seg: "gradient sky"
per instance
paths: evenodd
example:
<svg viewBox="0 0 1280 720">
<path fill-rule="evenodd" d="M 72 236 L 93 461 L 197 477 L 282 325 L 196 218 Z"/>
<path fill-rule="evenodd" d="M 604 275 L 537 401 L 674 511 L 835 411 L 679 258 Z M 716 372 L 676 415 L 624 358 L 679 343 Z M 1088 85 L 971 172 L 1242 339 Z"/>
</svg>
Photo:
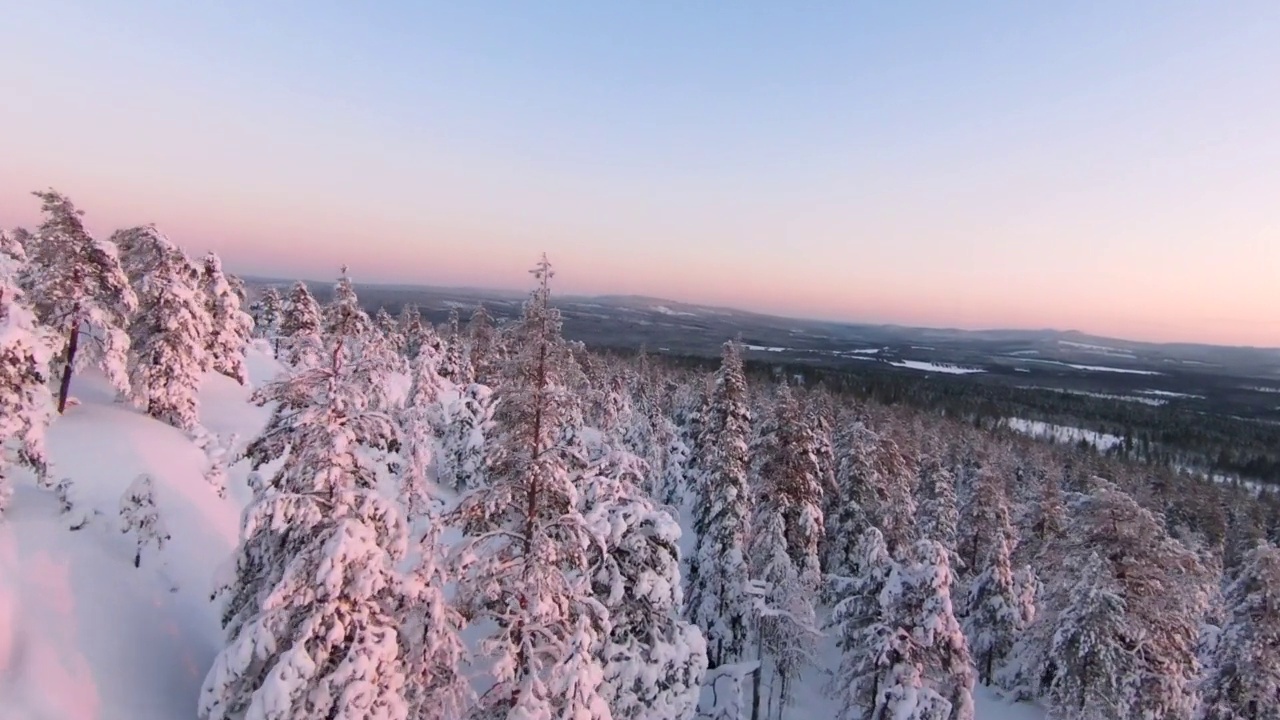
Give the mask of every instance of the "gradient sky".
<svg viewBox="0 0 1280 720">
<path fill-rule="evenodd" d="M 530 263 L 545 249 L 557 267 L 560 292 L 642 294 L 816 318 L 966 327 L 1057 327 L 1135 338 L 1280 346 L 1280 2 L 736 2 L 230 2 L 0 0 L 0 225 L 31 224 L 38 208 L 28 191 L 52 185 L 73 197 L 96 232 L 151 221 L 190 250 L 217 249 L 236 272 L 326 279 L 348 262 L 357 280 L 525 287 Z"/>
</svg>

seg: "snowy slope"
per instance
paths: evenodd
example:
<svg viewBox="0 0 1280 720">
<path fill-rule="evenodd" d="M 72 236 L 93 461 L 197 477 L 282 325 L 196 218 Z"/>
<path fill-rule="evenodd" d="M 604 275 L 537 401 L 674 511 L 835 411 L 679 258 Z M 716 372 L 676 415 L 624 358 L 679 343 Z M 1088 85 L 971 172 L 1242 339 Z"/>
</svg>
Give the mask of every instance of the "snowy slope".
<svg viewBox="0 0 1280 720">
<path fill-rule="evenodd" d="M 196 696 L 211 661 L 223 640 L 216 609 L 209 599 L 213 569 L 228 557 L 238 538 L 240 500 L 247 498 L 243 467 L 233 474 L 228 499 L 219 499 L 203 477 L 209 459 L 185 434 L 117 402 L 104 378 L 87 373 L 73 382 L 73 393 L 82 402 L 53 424 L 48 441 L 57 479 L 70 478 L 75 485 L 76 510 L 72 517 L 61 515 L 55 494 L 20 481 L 11 510 L 0 527 L 0 720 L 54 720 L 87 718 L 155 720 L 194 717 Z M 173 538 L 160 554 L 143 552 L 141 568 L 133 568 L 134 540 L 119 531 L 118 504 L 125 487 L 142 471 L 155 478 L 157 504 Z M 212 432 L 238 432 L 245 439 L 265 422 L 266 412 L 247 403 L 250 391 L 221 376 L 210 376 L 202 392 L 202 418 Z M 252 382 L 267 380 L 278 368 L 271 359 L 255 353 L 249 362 Z M 87 526 L 73 533 L 67 529 L 81 513 L 93 516 Z"/>
<path fill-rule="evenodd" d="M 0 720 L 171 720 L 195 717 L 196 700 L 206 672 L 223 641 L 216 605 L 209 600 L 214 571 L 229 558 L 238 538 L 240 508 L 249 496 L 243 463 L 230 471 L 228 498 L 220 499 L 203 477 L 210 460 L 185 434 L 117 402 L 105 379 L 87 373 L 74 381 L 73 393 L 81 402 L 53 424 L 48 441 L 56 477 L 73 480 L 76 511 L 63 516 L 54 493 L 19 480 L 12 508 L 0 526 Z M 124 489 L 143 471 L 155 477 L 156 502 L 173 538 L 160 553 L 144 550 L 140 568 L 133 568 L 134 540 L 119 531 L 118 504 Z M 224 438 L 235 432 L 243 445 L 266 423 L 267 411 L 247 403 L 251 390 L 220 376 L 207 377 L 201 396 L 201 421 L 209 431 Z M 836 711 L 825 694 L 826 671 L 814 668 L 798 693 L 798 704 L 786 713 L 789 718 L 832 717 Z M 1041 720 L 1043 714 L 1028 706 L 1009 706 L 978 690 L 978 720 Z M 278 365 L 259 349 L 248 355 L 251 385 L 265 382 L 280 370 Z M 78 532 L 67 529 L 84 514 L 92 517 Z M 829 642 L 822 654 L 835 658 Z"/>
</svg>

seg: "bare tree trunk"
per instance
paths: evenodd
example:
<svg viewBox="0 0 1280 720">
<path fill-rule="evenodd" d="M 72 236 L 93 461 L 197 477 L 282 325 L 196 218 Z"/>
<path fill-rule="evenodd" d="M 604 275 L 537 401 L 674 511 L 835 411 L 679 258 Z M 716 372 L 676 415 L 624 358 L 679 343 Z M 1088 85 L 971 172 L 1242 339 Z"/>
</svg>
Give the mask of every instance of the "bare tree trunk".
<svg viewBox="0 0 1280 720">
<path fill-rule="evenodd" d="M 75 324 L 71 330 L 66 351 L 66 360 L 61 379 L 58 398 L 58 411 L 60 415 L 64 412 L 69 392 L 74 362 L 77 351 L 80 332 L 79 324 Z"/>
<path fill-rule="evenodd" d="M 757 642 L 757 658 L 759 665 L 754 673 L 753 682 L 753 689 L 751 719 L 758 720 L 760 700 L 760 693 L 761 677 L 763 673 L 763 633 L 758 633 Z"/>
</svg>

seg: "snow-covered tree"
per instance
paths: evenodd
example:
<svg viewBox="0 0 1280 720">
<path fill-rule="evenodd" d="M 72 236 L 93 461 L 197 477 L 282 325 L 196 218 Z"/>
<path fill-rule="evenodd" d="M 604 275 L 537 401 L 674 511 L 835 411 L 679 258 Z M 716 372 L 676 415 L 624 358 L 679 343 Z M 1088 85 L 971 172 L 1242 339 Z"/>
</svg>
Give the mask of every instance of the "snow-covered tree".
<svg viewBox="0 0 1280 720">
<path fill-rule="evenodd" d="M 896 636 L 895 618 L 882 600 L 883 593 L 896 566 L 878 529 L 870 526 L 852 543 L 849 558 L 850 576 L 832 578 L 832 595 L 837 599 L 832 609 L 829 624 L 835 630 L 841 658 L 830 688 L 840 705 L 839 720 L 858 720 L 872 716 L 880 702 L 881 686 L 890 668 L 892 645 Z"/>
<path fill-rule="evenodd" d="M 678 545 L 681 529 L 666 511 L 656 507 L 638 487 L 640 480 L 636 473 L 648 469 L 628 452 L 613 449 L 593 465 L 583 483 L 586 519 L 599 543 L 593 562 L 593 587 L 597 597 L 609 612 L 610 632 L 602 650 L 604 681 L 602 690 L 615 720 L 632 719 L 660 720 L 691 717 L 696 707 L 707 663 L 705 643 L 697 626 L 682 619 L 683 604 Z"/>
<path fill-rule="evenodd" d="M 845 417 L 837 441 L 839 457 L 835 480 L 837 492 L 827 499 L 825 518 L 827 541 L 826 571 L 835 575 L 849 575 L 853 566 L 853 544 L 868 526 L 880 529 L 891 554 L 897 555 L 909 548 L 915 536 L 916 505 L 912 488 L 912 470 L 895 442 L 870 429 L 864 420 Z"/>
<path fill-rule="evenodd" d="M 409 717 L 404 695 L 405 669 L 398 633 L 399 584 L 395 566 L 406 554 L 406 529 L 395 506 L 375 490 L 376 472 L 369 449 L 384 449 L 395 436 L 392 418 L 372 407 L 367 387 L 379 366 L 346 349 L 348 324 L 336 323 L 322 355 L 328 362 L 299 370 L 260 389 L 254 396 L 260 404 L 276 403 L 269 423 L 244 452 L 255 468 L 280 461 L 274 474 L 256 487 L 254 500 L 242 515 L 242 541 L 217 593 L 224 598 L 223 622 L 228 634 L 228 646 L 217 656 L 202 688 L 198 714 L 204 719 L 373 717 L 399 720 Z"/>
<path fill-rule="evenodd" d="M 482 303 L 476 307 L 468 323 L 468 356 L 471 366 L 471 377 L 476 382 L 487 384 L 493 382 L 495 374 L 501 362 L 501 349 L 492 318 Z"/>
<path fill-rule="evenodd" d="M 280 324 L 283 318 L 284 306 L 284 301 L 278 290 L 272 286 L 264 288 L 259 298 L 249 305 L 249 312 L 254 324 L 254 337 L 270 339 L 275 337 L 279 330 Z"/>
<path fill-rule="evenodd" d="M 1095 553 L 1089 557 L 1071 591 L 1069 604 L 1058 617 L 1049 652 L 1056 668 L 1049 689 L 1049 696 L 1054 717 L 1064 720 L 1092 720 L 1096 718 L 1137 717 L 1127 695 L 1133 692 L 1136 681 L 1133 675 L 1133 653 L 1126 615 L 1126 603 L 1119 586 L 1106 563 Z"/>
<path fill-rule="evenodd" d="M 817 629 L 813 601 L 817 578 L 803 578 L 789 551 L 783 514 L 778 508 L 764 504 L 753 523 L 754 533 L 750 551 L 752 577 L 763 590 L 756 609 L 756 625 L 760 662 L 769 667 L 776 682 L 770 688 L 777 691 L 777 701 L 780 711 L 790 705 L 794 695 L 795 683 L 813 660 L 812 649 L 820 633 Z M 759 705 L 761 672 L 756 674 L 753 702 Z"/>
<path fill-rule="evenodd" d="M 404 370 L 403 358 L 392 350 L 385 337 L 375 328 L 371 319 L 361 306 L 353 283 L 345 265 L 335 286 L 332 300 L 323 310 L 325 337 L 340 336 L 346 339 L 336 351 L 350 359 L 359 358 L 360 372 L 352 379 L 366 395 L 372 408 L 388 410 L 400 403 L 401 399 L 394 396 L 390 383 L 391 376 Z"/>
<path fill-rule="evenodd" d="M 825 531 L 823 510 L 824 498 L 820 460 L 820 442 L 790 389 L 785 384 L 779 389 L 772 417 L 755 452 L 762 460 L 759 468 L 761 490 L 767 497 L 763 500 L 783 519 L 787 553 L 791 559 L 799 580 L 811 591 L 818 589 L 821 575 L 819 549 Z"/>
<path fill-rule="evenodd" d="M 122 263 L 138 299 L 138 307 L 129 325 L 131 365 L 131 395 L 135 403 L 153 417 L 184 430 L 193 430 L 199 421 L 199 388 L 211 358 L 207 350 L 213 327 L 206 298 L 201 291 L 201 272 L 182 251 L 151 225 L 116 231 L 111 239 L 121 250 Z"/>
<path fill-rule="evenodd" d="M 957 541 L 959 517 L 954 480 L 949 469 L 935 458 L 929 457 L 920 464 L 920 484 L 922 493 L 920 534 L 923 538 L 935 540 L 953 551 L 956 549 Z"/>
<path fill-rule="evenodd" d="M 887 582 L 882 600 L 889 608 L 895 631 L 889 644 L 888 665 L 891 672 L 882 687 L 883 709 L 887 717 L 950 720 L 974 720 L 972 693 L 974 676 L 966 639 L 952 610 L 951 593 L 953 578 L 949 564 L 949 553 L 940 543 L 922 539 L 913 546 L 909 563 L 897 566 Z"/>
<path fill-rule="evenodd" d="M 707 639 L 708 657 L 712 667 L 745 659 L 745 655 L 753 603 L 748 591 L 749 575 L 745 556 L 746 528 L 751 511 L 748 483 L 748 446 L 751 430 L 751 417 L 748 405 L 747 388 L 738 343 L 725 343 L 704 428 L 704 439 L 701 445 L 705 452 L 694 511 L 694 529 L 697 536 L 696 571 L 690 581 L 690 618 L 702 628 Z"/>
<path fill-rule="evenodd" d="M 1007 499 L 1002 486 L 993 473 L 979 474 L 970 507 L 970 521 L 987 523 L 988 527 L 967 533 L 974 538 L 969 568 L 975 574 L 968 586 L 964 625 L 978 669 L 980 680 L 985 684 L 993 683 L 995 671 L 1002 666 L 1023 626 L 1023 616 L 1011 561 L 1013 533 Z"/>
<path fill-rule="evenodd" d="M 136 534 L 137 546 L 133 565 L 139 568 L 142 551 L 146 546 L 154 544 L 156 551 L 162 551 L 165 544 L 171 537 L 155 503 L 153 481 L 150 475 L 141 474 L 131 483 L 121 498 L 119 512 L 121 520 L 121 531 L 126 534 L 132 532 Z"/>
<path fill-rule="evenodd" d="M 441 376 L 457 385 L 464 386 L 471 383 L 471 366 L 467 356 L 466 342 L 461 332 L 459 317 L 457 309 L 453 308 L 450 313 L 447 325 L 448 331 L 445 342 L 444 350 L 439 369 Z"/>
<path fill-rule="evenodd" d="M 47 480 L 47 464 L 43 438 L 52 413 L 52 405 L 46 382 L 51 353 L 50 339 L 44 329 L 39 327 L 15 279 L 25 259 L 23 247 L 0 231 L 0 516 L 4 513 L 12 493 L 10 474 L 14 464 L 33 470 L 43 483 Z"/>
<path fill-rule="evenodd" d="M 495 397 L 493 390 L 482 384 L 472 383 L 451 396 L 444 408 L 444 417 L 440 455 L 437 463 L 438 477 L 441 482 L 458 491 L 469 490 L 485 482 L 488 445 L 494 426 Z"/>
<path fill-rule="evenodd" d="M 253 320 L 254 337 L 270 340 L 274 356 L 279 356 L 280 337 L 284 320 L 285 304 L 278 290 L 274 287 L 269 286 L 263 290 L 261 297 L 250 306 L 250 314 Z"/>
<path fill-rule="evenodd" d="M 319 362 L 324 343 L 321 338 L 322 322 L 320 307 L 304 283 L 300 281 L 295 283 L 284 306 L 281 322 L 280 333 L 283 340 L 284 359 L 288 364 L 299 368 L 312 366 Z"/>
<path fill-rule="evenodd" d="M 490 446 L 487 482 L 463 495 L 451 517 L 466 533 L 457 550 L 458 595 L 464 612 L 491 629 L 479 648 L 492 662 L 493 686 L 480 697 L 476 718 L 570 718 L 585 720 L 609 718 L 601 650 L 609 634 L 608 611 L 594 595 L 588 553 L 595 540 L 581 511 L 579 480 L 587 462 L 580 443 L 581 412 L 569 376 L 576 364 L 560 332 L 560 315 L 549 303 L 551 268 L 544 256 L 533 272 L 538 283 L 511 335 L 513 354 L 504 369 L 495 416 L 497 435 Z"/>
<path fill-rule="evenodd" d="M 474 693 L 462 671 L 468 655 L 459 633 L 466 622 L 446 595 L 446 586 L 450 581 L 437 517 L 430 517 L 428 529 L 418 543 L 418 562 L 402 583 L 401 598 L 404 608 L 401 624 L 401 640 L 405 649 L 407 682 L 405 689 L 409 720 L 453 720 L 462 718 L 474 699 Z"/>
<path fill-rule="evenodd" d="M 244 353 L 253 331 L 253 320 L 242 308 L 242 297 L 228 277 L 224 274 L 220 258 L 213 252 L 208 252 L 204 258 L 202 279 L 211 325 L 207 346 L 212 369 L 244 385 L 247 381 Z"/>
<path fill-rule="evenodd" d="M 445 429 L 442 402 L 442 393 L 445 383 L 436 370 L 437 362 L 432 352 L 422 352 L 415 358 L 408 398 L 401 414 L 401 454 L 405 461 L 401 474 L 401 494 L 405 501 L 409 519 L 413 520 L 424 515 L 427 511 L 431 500 L 429 486 L 437 439 Z"/>
<path fill-rule="evenodd" d="M 129 341 L 126 329 L 129 315 L 136 308 L 137 300 L 119 261 L 115 243 L 92 238 L 82 225 L 82 214 L 69 199 L 53 190 L 33 193 L 42 200 L 43 222 L 25 242 L 28 259 L 21 283 L 40 323 L 65 338 L 65 347 L 54 363 L 54 371 L 61 375 L 57 404 L 58 413 L 64 412 L 73 373 L 90 365 L 101 368 L 115 388 L 126 393 L 129 388 L 127 365 Z"/>
<path fill-rule="evenodd" d="M 385 307 L 379 307 L 373 318 L 373 325 L 382 335 L 391 351 L 398 355 L 402 355 L 404 351 L 404 338 L 400 331 L 398 322 L 386 311 Z"/>
<path fill-rule="evenodd" d="M 1210 669 L 1201 685 L 1201 704 L 1197 720 L 1255 720 L 1280 716 L 1280 549 L 1268 544 L 1261 544 L 1245 556 L 1237 577 L 1226 590 L 1225 600 L 1229 615 L 1212 655 Z"/>
</svg>

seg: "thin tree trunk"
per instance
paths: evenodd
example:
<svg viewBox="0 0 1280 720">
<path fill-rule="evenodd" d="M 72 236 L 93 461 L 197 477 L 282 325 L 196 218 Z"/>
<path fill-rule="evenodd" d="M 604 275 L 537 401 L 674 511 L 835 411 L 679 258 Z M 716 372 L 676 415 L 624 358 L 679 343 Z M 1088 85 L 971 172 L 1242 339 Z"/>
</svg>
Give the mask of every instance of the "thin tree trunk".
<svg viewBox="0 0 1280 720">
<path fill-rule="evenodd" d="M 757 658 L 759 665 L 754 673 L 753 682 L 753 689 L 751 719 L 758 720 L 760 700 L 760 691 L 761 679 L 763 672 L 763 633 L 758 633 L 757 642 Z"/>
<path fill-rule="evenodd" d="M 60 415 L 64 412 L 68 396 L 73 370 L 73 366 L 78 347 L 80 329 L 78 323 L 71 330 L 66 351 L 66 361 L 60 384 L 58 399 L 58 411 Z"/>
</svg>

